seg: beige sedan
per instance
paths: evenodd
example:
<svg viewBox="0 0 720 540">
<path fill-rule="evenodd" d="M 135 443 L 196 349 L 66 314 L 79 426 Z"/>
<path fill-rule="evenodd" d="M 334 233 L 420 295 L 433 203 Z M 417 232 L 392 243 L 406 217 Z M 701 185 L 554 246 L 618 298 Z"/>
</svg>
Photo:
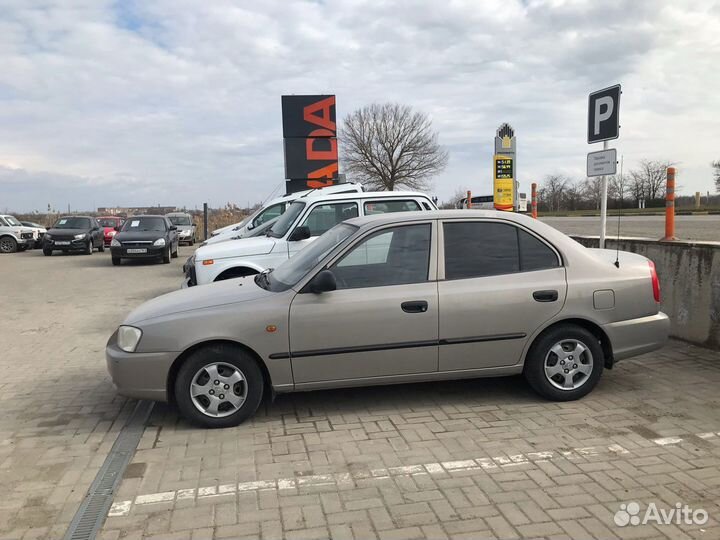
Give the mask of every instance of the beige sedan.
<svg viewBox="0 0 720 540">
<path fill-rule="evenodd" d="M 186 419 L 206 427 L 233 426 L 252 416 L 264 396 L 282 392 L 365 385 L 524 374 L 530 385 L 544 398 L 569 401 L 586 395 L 597 383 L 603 371 L 622 359 L 659 348 L 668 340 L 669 320 L 659 309 L 659 286 L 653 263 L 640 255 L 620 251 L 619 266 L 614 265 L 616 252 L 587 249 L 548 225 L 518 214 L 476 210 L 388 214 L 352 219 L 337 225 L 276 269 L 251 276 L 178 291 L 153 299 L 131 313 L 107 344 L 107 366 L 119 393 L 136 398 L 175 402 Z"/>
</svg>

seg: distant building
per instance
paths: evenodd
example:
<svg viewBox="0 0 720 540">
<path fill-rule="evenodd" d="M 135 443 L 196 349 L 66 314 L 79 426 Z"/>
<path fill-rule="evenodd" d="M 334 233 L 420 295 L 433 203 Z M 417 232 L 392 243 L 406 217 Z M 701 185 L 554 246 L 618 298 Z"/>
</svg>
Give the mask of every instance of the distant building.
<svg viewBox="0 0 720 540">
<path fill-rule="evenodd" d="M 126 217 L 129 216 L 143 214 L 155 214 L 164 215 L 168 213 L 177 211 L 176 206 L 153 206 L 149 207 L 98 207 L 97 213 L 103 215 Z"/>
</svg>

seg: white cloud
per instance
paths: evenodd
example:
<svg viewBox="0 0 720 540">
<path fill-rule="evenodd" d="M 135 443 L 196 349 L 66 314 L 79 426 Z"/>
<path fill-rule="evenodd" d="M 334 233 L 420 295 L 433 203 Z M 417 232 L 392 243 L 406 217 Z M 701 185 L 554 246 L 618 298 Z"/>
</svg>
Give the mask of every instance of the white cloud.
<svg viewBox="0 0 720 540">
<path fill-rule="evenodd" d="M 709 162 L 718 158 L 719 104 L 720 13 L 716 2 L 562 1 L 372 1 L 346 0 L 294 2 L 271 0 L 261 2 L 171 0 L 102 2 L 95 0 L 29 2 L 6 0 L 0 22 L 0 171 L 0 206 L 19 210 L 67 205 L 80 208 L 116 204 L 217 204 L 260 200 L 284 181 L 279 96 L 286 93 L 337 93 L 339 117 L 372 101 L 400 101 L 430 113 L 450 154 L 450 166 L 436 181 L 436 194 L 443 200 L 460 184 L 482 193 L 490 190 L 491 141 L 496 127 L 507 120 L 517 129 L 520 179 L 526 186 L 553 171 L 582 176 L 588 146 L 585 142 L 586 102 L 589 91 L 622 82 L 621 138 L 614 143 L 630 168 L 642 157 L 667 159 L 679 163 L 679 181 L 687 192 L 712 189 Z"/>
</svg>

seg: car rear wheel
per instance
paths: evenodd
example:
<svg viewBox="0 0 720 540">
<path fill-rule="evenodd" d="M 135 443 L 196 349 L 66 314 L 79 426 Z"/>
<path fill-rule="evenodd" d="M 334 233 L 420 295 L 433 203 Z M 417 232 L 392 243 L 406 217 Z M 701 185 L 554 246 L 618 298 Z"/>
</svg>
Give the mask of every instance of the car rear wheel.
<svg viewBox="0 0 720 540">
<path fill-rule="evenodd" d="M 554 327 L 540 336 L 531 347 L 525 361 L 524 374 L 531 387 L 545 398 L 557 401 L 568 401 L 578 399 L 588 394 L 598 382 L 602 374 L 604 363 L 604 355 L 598 339 L 589 331 L 579 326 L 567 324 Z"/>
<path fill-rule="evenodd" d="M 263 377 L 255 358 L 241 348 L 223 344 L 218 344 L 199 349 L 190 355 L 180 368 L 174 387 L 176 403 L 183 416 L 191 422 L 202 427 L 213 428 L 229 427 L 238 425 L 253 415 L 261 402 L 263 391 Z"/>
<path fill-rule="evenodd" d="M 0 252 L 5 253 L 13 253 L 17 251 L 17 241 L 13 237 L 8 236 L 0 238 Z"/>
<path fill-rule="evenodd" d="M 43 254 L 46 256 L 51 256 L 52 254 L 52 250 L 50 249 L 45 249 L 44 247 L 43 252 Z"/>
</svg>

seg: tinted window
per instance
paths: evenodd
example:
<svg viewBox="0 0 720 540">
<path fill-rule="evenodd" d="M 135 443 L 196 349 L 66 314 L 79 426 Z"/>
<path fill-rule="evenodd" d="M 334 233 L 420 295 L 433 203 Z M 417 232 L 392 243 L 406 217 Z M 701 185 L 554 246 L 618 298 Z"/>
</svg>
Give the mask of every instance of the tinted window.
<svg viewBox="0 0 720 540">
<path fill-rule="evenodd" d="M 114 227 L 120 224 L 120 220 L 108 219 L 104 219 L 100 218 L 102 219 L 98 219 L 100 226 L 105 227 Z"/>
<path fill-rule="evenodd" d="M 366 215 L 372 215 L 377 214 L 398 212 L 415 211 L 419 211 L 420 209 L 418 203 L 412 200 L 391 200 L 387 201 L 383 201 L 379 202 L 375 201 L 369 201 L 364 203 L 364 210 Z"/>
<path fill-rule="evenodd" d="M 322 204 L 314 206 L 302 224 L 310 229 L 310 236 L 319 236 L 341 222 L 358 216 L 358 208 L 356 203 L 344 203 Z"/>
<path fill-rule="evenodd" d="M 364 239 L 331 268 L 336 277 L 338 289 L 384 286 L 417 283 L 427 281 L 430 255 L 431 224 L 421 224 L 385 229 Z"/>
<path fill-rule="evenodd" d="M 522 230 L 518 229 L 520 256 L 520 265 L 522 271 L 530 271 L 558 267 L 559 263 L 558 258 L 555 252 L 545 244 L 530 234 Z"/>
<path fill-rule="evenodd" d="M 488 222 L 444 223 L 445 249 L 445 269 L 446 279 L 458 279 L 507 274 L 522 271 L 530 271 L 558 267 L 559 261 L 553 250 L 532 235 L 512 225 Z"/>
<path fill-rule="evenodd" d="M 517 233 L 515 227 L 505 224 L 485 222 L 444 223 L 445 273 L 447 279 L 457 279 L 513 273 L 519 271 L 519 259 Z"/>
<path fill-rule="evenodd" d="M 188 226 L 192 225 L 192 221 L 190 216 L 169 216 L 168 218 L 171 223 L 177 226 Z"/>
<path fill-rule="evenodd" d="M 131 232 L 147 231 L 164 232 L 166 229 L 166 220 L 161 217 L 132 217 L 127 219 L 121 230 L 124 231 L 133 231 Z"/>
</svg>

